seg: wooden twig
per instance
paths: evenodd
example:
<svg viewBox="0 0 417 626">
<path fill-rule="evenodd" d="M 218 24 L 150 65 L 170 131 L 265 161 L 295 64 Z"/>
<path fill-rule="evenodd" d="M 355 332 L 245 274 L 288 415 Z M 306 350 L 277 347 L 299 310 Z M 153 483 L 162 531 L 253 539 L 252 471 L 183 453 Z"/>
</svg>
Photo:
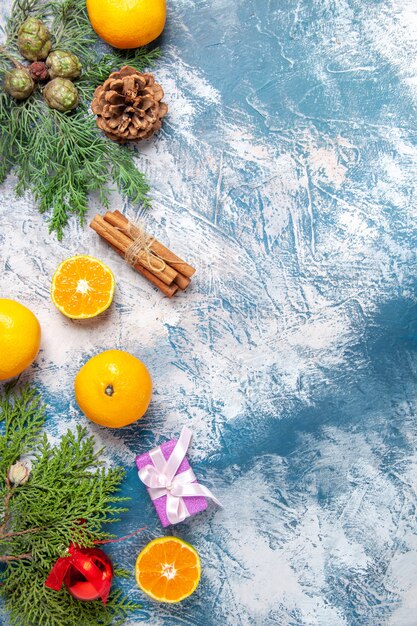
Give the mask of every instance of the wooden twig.
<svg viewBox="0 0 417 626">
<path fill-rule="evenodd" d="M 31 553 L 26 553 L 18 556 L 13 556 L 9 555 L 5 556 L 0 556 L 0 562 L 10 562 L 17 561 L 25 559 L 29 559 L 33 558 Z"/>
</svg>

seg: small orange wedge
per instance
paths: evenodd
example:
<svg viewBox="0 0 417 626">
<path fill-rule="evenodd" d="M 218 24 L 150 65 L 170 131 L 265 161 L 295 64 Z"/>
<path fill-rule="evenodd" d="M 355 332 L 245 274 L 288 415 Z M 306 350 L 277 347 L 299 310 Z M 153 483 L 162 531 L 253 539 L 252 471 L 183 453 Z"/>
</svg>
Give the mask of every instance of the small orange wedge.
<svg viewBox="0 0 417 626">
<path fill-rule="evenodd" d="M 191 545 L 176 537 L 169 536 L 152 540 L 142 551 L 139 555 L 136 562 L 136 581 L 141 590 L 152 598 L 161 602 L 172 603 L 180 602 L 192 594 L 198 586 L 201 575 L 201 565 L 199 555 Z"/>
<path fill-rule="evenodd" d="M 90 256 L 78 255 L 64 260 L 57 269 L 52 279 L 51 298 L 56 307 L 66 316 L 72 319 L 86 319 L 95 317 L 106 310 L 112 302 L 115 288 L 115 280 L 110 268 L 100 261 Z"/>
</svg>

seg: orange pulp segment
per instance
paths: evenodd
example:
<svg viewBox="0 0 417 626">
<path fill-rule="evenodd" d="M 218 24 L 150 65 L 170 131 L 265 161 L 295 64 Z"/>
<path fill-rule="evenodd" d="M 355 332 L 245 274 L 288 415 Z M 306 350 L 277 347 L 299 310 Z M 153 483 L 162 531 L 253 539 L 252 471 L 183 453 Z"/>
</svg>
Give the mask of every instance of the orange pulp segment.
<svg viewBox="0 0 417 626">
<path fill-rule="evenodd" d="M 201 576 L 201 565 L 199 555 L 192 546 L 177 537 L 163 537 L 152 541 L 145 547 L 139 555 L 136 562 L 136 578 L 138 586 L 150 597 L 161 602 L 174 603 L 180 602 L 192 594 L 197 587 Z"/>
<path fill-rule="evenodd" d="M 113 274 L 107 266 L 99 260 L 89 256 L 79 255 L 64 260 L 57 269 L 52 280 L 51 298 L 56 307 L 66 316 L 72 319 L 85 319 L 95 317 L 107 309 L 113 300 L 115 281 Z"/>
</svg>

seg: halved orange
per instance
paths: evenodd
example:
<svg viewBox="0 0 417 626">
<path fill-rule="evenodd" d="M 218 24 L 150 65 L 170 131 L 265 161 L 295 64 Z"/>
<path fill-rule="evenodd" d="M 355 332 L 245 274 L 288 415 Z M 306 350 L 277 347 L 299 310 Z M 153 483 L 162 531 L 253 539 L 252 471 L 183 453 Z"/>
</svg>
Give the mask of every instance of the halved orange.
<svg viewBox="0 0 417 626">
<path fill-rule="evenodd" d="M 136 581 L 141 590 L 152 598 L 161 602 L 172 603 L 180 602 L 192 594 L 198 586 L 201 575 L 201 565 L 199 555 L 191 545 L 176 537 L 169 536 L 152 540 L 142 551 L 139 555 L 136 562 Z"/>
<path fill-rule="evenodd" d="M 66 316 L 72 319 L 85 319 L 94 317 L 105 311 L 110 305 L 113 299 L 115 284 L 115 280 L 110 268 L 99 260 L 85 255 L 78 255 L 64 260 L 57 269 L 52 279 L 51 298 L 56 307 Z"/>
</svg>

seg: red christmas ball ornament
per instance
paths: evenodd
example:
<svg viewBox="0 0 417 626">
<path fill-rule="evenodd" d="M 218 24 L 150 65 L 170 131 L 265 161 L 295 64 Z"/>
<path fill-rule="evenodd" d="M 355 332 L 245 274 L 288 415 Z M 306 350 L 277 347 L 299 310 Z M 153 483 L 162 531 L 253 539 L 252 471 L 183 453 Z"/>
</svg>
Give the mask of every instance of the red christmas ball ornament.
<svg viewBox="0 0 417 626">
<path fill-rule="evenodd" d="M 63 584 L 65 584 L 70 594 L 79 601 L 92 601 L 101 598 L 104 604 L 106 604 L 110 591 L 113 575 L 113 569 L 111 561 L 101 549 L 96 548 L 80 549 L 75 546 L 71 546 L 68 551 L 68 556 L 59 558 L 53 567 L 45 583 L 46 587 L 57 591 L 61 589 Z"/>
</svg>

